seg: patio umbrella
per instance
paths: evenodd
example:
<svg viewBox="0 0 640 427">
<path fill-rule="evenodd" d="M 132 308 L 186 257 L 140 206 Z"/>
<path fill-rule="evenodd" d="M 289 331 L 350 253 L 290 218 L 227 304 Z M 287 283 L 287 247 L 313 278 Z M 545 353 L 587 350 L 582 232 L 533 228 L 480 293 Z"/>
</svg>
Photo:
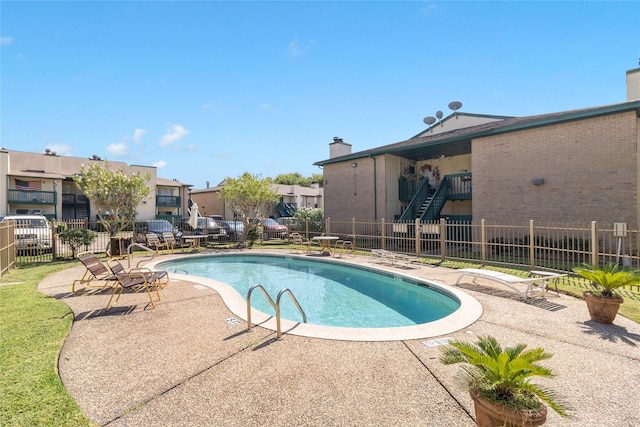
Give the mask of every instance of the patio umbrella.
<svg viewBox="0 0 640 427">
<path fill-rule="evenodd" d="M 190 217 L 188 223 L 193 229 L 196 229 L 198 224 L 198 219 L 199 215 L 197 203 L 194 202 L 191 207 L 190 210 Z"/>
</svg>

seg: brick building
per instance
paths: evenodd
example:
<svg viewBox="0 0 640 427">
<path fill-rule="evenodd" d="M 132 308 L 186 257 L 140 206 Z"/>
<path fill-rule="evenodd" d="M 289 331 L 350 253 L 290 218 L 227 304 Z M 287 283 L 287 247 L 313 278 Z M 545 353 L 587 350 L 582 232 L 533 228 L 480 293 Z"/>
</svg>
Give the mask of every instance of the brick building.
<svg viewBox="0 0 640 427">
<path fill-rule="evenodd" d="M 325 216 L 335 219 L 379 219 L 405 221 L 443 219 L 484 220 L 496 223 L 519 223 L 530 219 L 546 223 L 586 222 L 595 220 L 605 225 L 620 222 L 637 229 L 640 219 L 638 147 L 640 143 L 640 68 L 627 71 L 627 101 L 617 104 L 523 117 L 492 116 L 459 112 L 457 103 L 449 104 L 455 111 L 447 117 L 425 118 L 428 128 L 408 140 L 368 150 L 352 153 L 351 145 L 336 137 L 330 145 L 330 158 L 314 163 L 323 168 Z"/>
</svg>

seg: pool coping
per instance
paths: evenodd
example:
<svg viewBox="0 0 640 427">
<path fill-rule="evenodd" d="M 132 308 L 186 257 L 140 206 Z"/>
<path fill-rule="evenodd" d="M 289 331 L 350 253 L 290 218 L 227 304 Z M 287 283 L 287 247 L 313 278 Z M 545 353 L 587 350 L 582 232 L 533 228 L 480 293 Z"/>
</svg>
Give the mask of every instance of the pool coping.
<svg viewBox="0 0 640 427">
<path fill-rule="evenodd" d="M 367 270 L 389 273 L 415 281 L 423 282 L 442 289 L 458 298 L 461 307 L 446 317 L 432 322 L 411 326 L 387 328 L 353 328 L 329 326 L 296 322 L 285 319 L 281 320 L 281 333 L 314 338 L 350 341 L 392 341 L 426 339 L 453 333 L 469 326 L 479 319 L 483 312 L 483 306 L 474 298 L 459 289 L 437 281 L 433 281 L 404 273 L 387 269 L 382 266 L 374 266 L 366 265 Z M 172 280 L 182 280 L 211 288 L 218 293 L 229 310 L 241 320 L 247 322 L 247 307 L 246 300 L 231 286 L 223 282 L 196 276 L 171 273 Z M 252 327 L 256 325 L 276 332 L 277 328 L 275 316 L 260 311 L 252 307 L 251 312 Z M 264 255 L 308 259 L 307 255 L 252 250 L 233 252 L 239 255 Z M 323 260 L 333 263 L 349 265 L 355 267 L 363 268 L 357 259 L 341 258 L 332 258 Z M 185 258 L 185 254 L 167 256 L 144 265 L 154 270 L 157 264 Z M 188 257 L 208 257 L 231 254 L 230 253 L 207 253 L 189 254 Z M 320 257 L 313 258 L 322 261 Z"/>
</svg>

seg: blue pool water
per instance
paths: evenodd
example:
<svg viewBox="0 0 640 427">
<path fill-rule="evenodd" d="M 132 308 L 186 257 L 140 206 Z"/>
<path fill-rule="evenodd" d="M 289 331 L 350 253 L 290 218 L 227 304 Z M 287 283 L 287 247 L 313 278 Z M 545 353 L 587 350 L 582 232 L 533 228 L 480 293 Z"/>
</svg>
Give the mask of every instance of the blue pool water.
<svg viewBox="0 0 640 427">
<path fill-rule="evenodd" d="M 435 321 L 449 315 L 460 307 L 460 303 L 455 296 L 436 286 L 402 277 L 377 273 L 367 269 L 346 266 L 341 264 L 289 257 L 262 255 L 217 255 L 164 262 L 157 265 L 157 269 L 209 278 L 228 284 L 237 290 L 245 300 L 250 287 L 255 284 L 261 284 L 274 301 L 279 292 L 284 288 L 290 289 L 307 315 L 307 322 L 320 325 L 359 328 L 379 328 L 409 326 Z M 300 322 L 303 317 L 286 294 L 281 300 L 281 318 Z M 265 313 L 275 315 L 274 310 L 260 291 L 255 289 L 251 297 L 252 306 Z"/>
</svg>

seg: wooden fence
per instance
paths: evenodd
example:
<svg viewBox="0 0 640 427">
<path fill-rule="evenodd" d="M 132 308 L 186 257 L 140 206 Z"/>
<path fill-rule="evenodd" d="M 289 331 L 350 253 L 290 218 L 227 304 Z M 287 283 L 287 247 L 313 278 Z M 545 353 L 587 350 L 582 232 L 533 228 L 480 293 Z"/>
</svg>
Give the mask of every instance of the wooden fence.
<svg viewBox="0 0 640 427">
<path fill-rule="evenodd" d="M 343 238 L 354 234 L 356 247 L 361 250 L 380 248 L 397 252 L 446 260 L 474 261 L 484 265 L 503 266 L 526 269 L 536 268 L 567 272 L 584 262 L 595 264 L 614 262 L 626 268 L 638 268 L 640 264 L 640 252 L 638 248 L 638 230 L 628 230 L 619 225 L 612 228 L 601 227 L 594 221 L 587 224 L 550 225 L 537 223 L 531 220 L 526 223 L 513 225 L 495 224 L 482 220 L 476 222 L 439 220 L 426 222 L 388 222 L 384 219 L 376 220 L 339 220 L 328 218 L 319 222 L 301 222 L 289 230 L 299 232 L 309 238 L 325 234 Z M 58 221 L 53 221 L 54 250 L 46 254 L 27 254 L 16 258 L 12 235 L 6 225 L 0 229 L 0 254 L 2 273 L 18 263 L 39 261 L 44 262 L 69 256 L 71 250 L 60 243 L 56 235 Z M 91 246 L 81 249 L 104 253 L 110 242 L 110 236 L 86 221 L 66 221 L 66 227 L 95 229 L 98 237 Z M 123 231 L 121 238 L 135 240 L 135 231 Z M 220 241 L 213 244 L 222 244 L 230 242 Z"/>
</svg>

